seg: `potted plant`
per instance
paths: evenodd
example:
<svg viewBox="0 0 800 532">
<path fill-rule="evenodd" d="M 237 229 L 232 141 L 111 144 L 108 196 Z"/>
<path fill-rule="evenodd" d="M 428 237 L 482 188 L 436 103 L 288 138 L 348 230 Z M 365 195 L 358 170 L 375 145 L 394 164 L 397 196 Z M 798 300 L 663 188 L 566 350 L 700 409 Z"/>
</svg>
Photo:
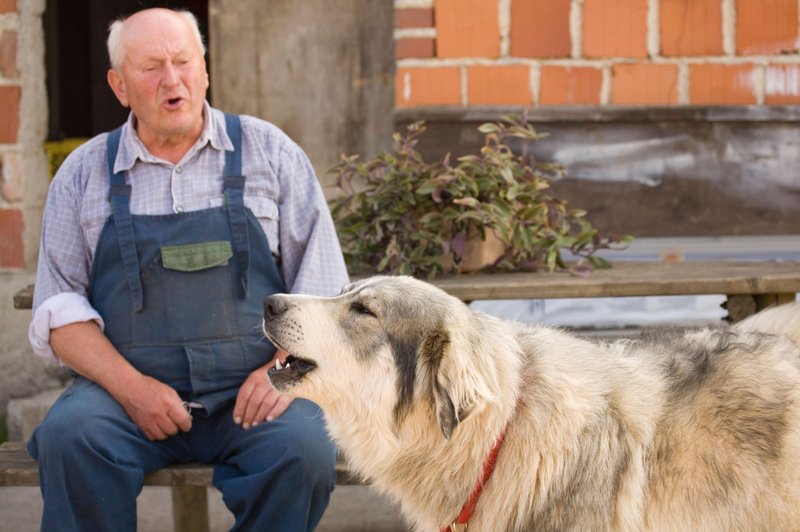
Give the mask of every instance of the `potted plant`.
<svg viewBox="0 0 800 532">
<path fill-rule="evenodd" d="M 430 163 L 423 160 L 416 147 L 426 127 L 422 121 L 411 124 L 404 135 L 394 134 L 394 151 L 383 151 L 370 160 L 359 162 L 357 155 L 343 155 L 341 161 L 332 168 L 340 194 L 331 200 L 330 204 L 348 266 L 352 273 L 405 274 L 430 278 L 445 270 L 463 272 L 470 267 L 484 271 L 561 270 L 583 273 L 595 268 L 610 266 L 596 252 L 627 241 L 629 237 L 604 236 L 585 219 L 585 210 L 568 208 L 565 202 L 553 196 L 549 190 L 551 182 L 564 174 L 564 168 L 558 164 L 536 161 L 529 155 L 515 154 L 505 142 L 510 136 L 534 142 L 542 137 L 524 117 L 506 116 L 500 122 L 483 124 L 478 129 L 486 138 L 480 153 L 460 157 L 453 161 L 449 155 Z M 562 259 L 562 250 L 568 250 L 579 259 L 570 265 Z M 485 252 L 476 242 L 495 247 L 494 254 Z M 471 256 L 477 251 L 484 254 L 475 262 Z"/>
</svg>

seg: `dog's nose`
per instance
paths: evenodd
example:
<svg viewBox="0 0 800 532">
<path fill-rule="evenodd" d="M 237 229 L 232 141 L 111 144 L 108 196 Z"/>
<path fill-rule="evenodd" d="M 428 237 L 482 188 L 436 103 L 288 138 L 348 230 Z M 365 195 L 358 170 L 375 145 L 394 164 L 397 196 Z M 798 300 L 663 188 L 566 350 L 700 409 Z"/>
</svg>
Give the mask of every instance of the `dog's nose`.
<svg viewBox="0 0 800 532">
<path fill-rule="evenodd" d="M 276 295 L 268 296 L 264 301 L 264 318 L 274 318 L 279 316 L 287 311 L 288 306 L 284 298 Z"/>
</svg>

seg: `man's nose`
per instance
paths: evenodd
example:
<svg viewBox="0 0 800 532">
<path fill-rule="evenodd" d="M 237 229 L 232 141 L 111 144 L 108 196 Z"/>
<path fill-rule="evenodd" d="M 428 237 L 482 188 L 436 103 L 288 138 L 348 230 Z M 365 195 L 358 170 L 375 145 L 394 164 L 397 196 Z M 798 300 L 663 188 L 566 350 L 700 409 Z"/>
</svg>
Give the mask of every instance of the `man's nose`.
<svg viewBox="0 0 800 532">
<path fill-rule="evenodd" d="M 173 86 L 179 83 L 179 76 L 177 70 L 175 66 L 171 64 L 166 64 L 163 70 L 162 82 L 164 86 Z"/>
</svg>

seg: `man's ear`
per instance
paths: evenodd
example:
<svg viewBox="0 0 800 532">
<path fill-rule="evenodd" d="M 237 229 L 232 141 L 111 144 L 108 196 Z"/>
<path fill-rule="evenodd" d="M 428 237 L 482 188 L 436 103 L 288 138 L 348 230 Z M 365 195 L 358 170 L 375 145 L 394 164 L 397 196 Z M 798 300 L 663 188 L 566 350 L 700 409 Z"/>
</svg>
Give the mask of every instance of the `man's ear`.
<svg viewBox="0 0 800 532">
<path fill-rule="evenodd" d="M 107 81 L 111 89 L 123 107 L 129 107 L 129 106 L 125 83 L 119 73 L 114 69 L 109 69 L 107 73 Z"/>
</svg>

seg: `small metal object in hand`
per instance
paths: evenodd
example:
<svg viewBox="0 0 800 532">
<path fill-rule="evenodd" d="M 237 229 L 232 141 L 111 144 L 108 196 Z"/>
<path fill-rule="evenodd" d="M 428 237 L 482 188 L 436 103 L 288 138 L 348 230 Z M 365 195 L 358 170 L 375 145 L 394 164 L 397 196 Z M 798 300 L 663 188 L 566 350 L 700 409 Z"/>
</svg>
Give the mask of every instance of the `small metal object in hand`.
<svg viewBox="0 0 800 532">
<path fill-rule="evenodd" d="M 183 405 L 184 409 L 191 415 L 192 413 L 192 409 L 200 409 L 204 408 L 203 405 L 197 402 L 191 401 L 183 401 L 182 405 Z"/>
</svg>

